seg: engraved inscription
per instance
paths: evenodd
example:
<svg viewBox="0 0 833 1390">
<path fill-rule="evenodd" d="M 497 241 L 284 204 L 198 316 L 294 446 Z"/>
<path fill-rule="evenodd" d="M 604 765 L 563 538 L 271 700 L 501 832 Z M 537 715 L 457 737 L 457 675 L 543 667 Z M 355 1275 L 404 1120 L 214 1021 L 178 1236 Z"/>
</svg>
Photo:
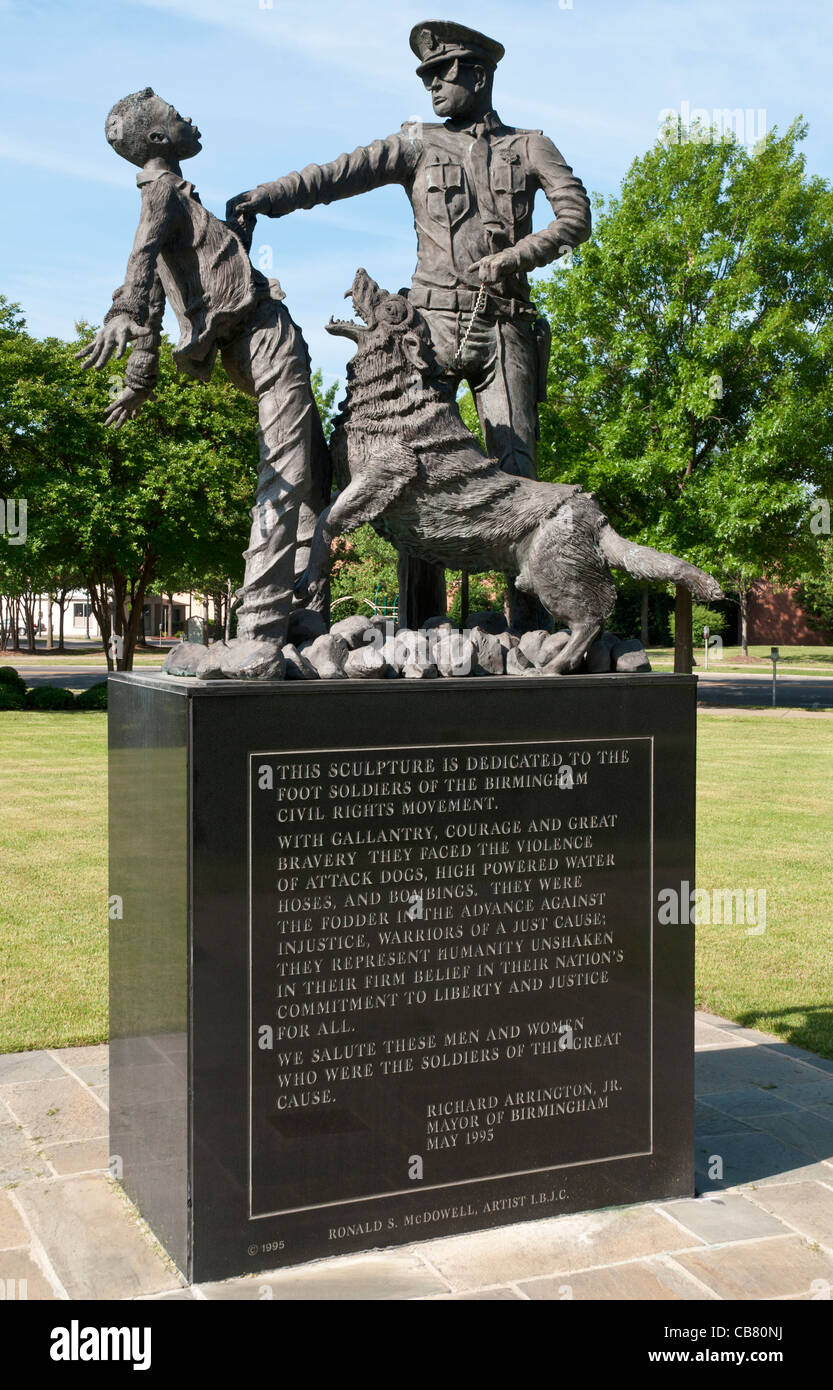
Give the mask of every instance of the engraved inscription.
<svg viewBox="0 0 833 1390">
<path fill-rule="evenodd" d="M 551 1177 L 572 1165 L 651 1151 L 651 739 L 618 739 L 252 754 L 250 758 L 250 940 L 251 994 L 250 1199 L 252 1216 L 524 1173 Z"/>
</svg>

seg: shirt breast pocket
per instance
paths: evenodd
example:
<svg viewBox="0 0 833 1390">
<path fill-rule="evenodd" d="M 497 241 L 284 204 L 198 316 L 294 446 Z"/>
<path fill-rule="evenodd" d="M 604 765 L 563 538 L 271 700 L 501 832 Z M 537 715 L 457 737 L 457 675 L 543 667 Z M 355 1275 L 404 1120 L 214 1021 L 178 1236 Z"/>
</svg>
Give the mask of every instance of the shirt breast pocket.
<svg viewBox="0 0 833 1390">
<path fill-rule="evenodd" d="M 531 202 L 526 170 L 519 155 L 515 153 L 504 154 L 496 153 L 492 161 L 492 188 L 495 193 L 504 195 L 511 200 L 513 217 L 516 222 L 524 220 L 530 214 Z"/>
<path fill-rule="evenodd" d="M 454 227 L 466 216 L 470 209 L 471 203 L 470 191 L 461 164 L 449 162 L 438 162 L 429 165 L 425 171 L 426 187 L 426 209 L 430 218 L 444 227 Z"/>
</svg>

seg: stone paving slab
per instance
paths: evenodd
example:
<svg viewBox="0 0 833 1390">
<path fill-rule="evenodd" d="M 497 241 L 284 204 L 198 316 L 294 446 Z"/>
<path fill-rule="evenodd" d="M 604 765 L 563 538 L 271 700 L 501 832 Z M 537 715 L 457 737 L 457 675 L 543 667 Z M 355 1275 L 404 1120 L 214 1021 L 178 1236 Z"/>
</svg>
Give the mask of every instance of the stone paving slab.
<svg viewBox="0 0 833 1390">
<path fill-rule="evenodd" d="M 789 1098 L 786 1092 L 780 1089 L 766 1090 L 755 1085 L 731 1091 L 709 1093 L 707 1101 L 699 1101 L 697 1105 L 725 1116 L 733 1120 L 741 1119 L 754 1122 L 755 1117 L 772 1114 L 782 1114 L 786 1112 L 794 1112 L 800 1108 L 800 1102 Z M 789 1088 L 789 1096 L 795 1096 L 802 1087 L 796 1086 Z M 812 1085 L 808 1089 L 815 1092 L 816 1087 Z"/>
<path fill-rule="evenodd" d="M 59 1062 L 62 1066 L 78 1073 L 81 1068 L 98 1065 L 107 1068 L 109 1059 L 109 1049 L 107 1043 L 94 1045 L 50 1050 L 47 1055 Z"/>
<path fill-rule="evenodd" d="M 630 1258 L 700 1245 L 700 1239 L 685 1231 L 653 1208 L 645 1205 L 574 1215 L 426 1242 L 419 1247 L 420 1252 L 457 1292 L 499 1282 L 518 1282 L 538 1276 L 566 1275 L 595 1266 L 617 1263 Z"/>
<path fill-rule="evenodd" d="M 740 1025 L 704 1013 L 696 1016 L 698 1197 L 573 1215 L 357 1255 L 188 1288 L 108 1174 L 106 1046 L 0 1056 L 0 1279 L 24 1281 L 28 1298 L 329 1301 L 498 1301 L 580 1299 L 716 1300 L 814 1298 L 833 1284 L 833 1063 Z M 158 1072 L 184 1062 L 184 1036 L 148 1041 L 146 1061 L 149 1095 Z M 716 1154 L 723 1160 L 723 1178 L 709 1178 L 708 1161 Z"/>
<path fill-rule="evenodd" d="M 8 1250 L 29 1245 L 29 1236 L 21 1217 L 8 1195 L 4 1192 L 0 1192 L 0 1250 Z"/>
<path fill-rule="evenodd" d="M 320 1300 L 337 1301 L 413 1299 L 436 1293 L 449 1293 L 449 1283 L 427 1267 L 424 1259 L 409 1251 L 387 1253 L 320 1261 L 296 1270 L 199 1286 L 200 1295 L 208 1299 L 245 1300 Z"/>
<path fill-rule="evenodd" d="M 140 1228 L 131 1209 L 109 1178 L 97 1175 L 20 1186 L 14 1191 L 23 1213 L 47 1255 L 68 1297 L 75 1299 L 122 1299 L 177 1286 L 181 1280 L 167 1267 L 159 1251 Z"/>
<path fill-rule="evenodd" d="M 755 1127 L 765 1131 L 786 1143 L 796 1147 L 818 1159 L 824 1160 L 833 1154 L 833 1121 L 818 1113 L 807 1110 L 781 1114 L 756 1117 Z"/>
<path fill-rule="evenodd" d="M 30 1082 L 52 1077 L 64 1077 L 65 1069 L 48 1052 L 27 1052 L 23 1053 L 0 1055 L 0 1088 L 14 1082 Z"/>
<path fill-rule="evenodd" d="M 30 1083 L 16 1083 L 0 1087 L 0 1095 L 15 1119 L 22 1125 L 30 1138 L 39 1141 L 97 1137 L 108 1133 L 108 1114 L 88 1088 L 81 1085 L 73 1078 L 64 1073 L 58 1078 L 43 1079 Z"/>
<path fill-rule="evenodd" d="M 0 1251 L 0 1283 L 3 1284 L 7 1300 L 37 1300 L 44 1301 L 55 1300 L 60 1296 L 45 1277 L 43 1272 L 27 1250 Z"/>
<path fill-rule="evenodd" d="M 90 1139 L 57 1141 L 45 1143 L 43 1153 L 57 1174 L 62 1175 L 78 1173 L 108 1172 L 109 1160 L 109 1143 L 106 1135 Z"/>
<path fill-rule="evenodd" d="M 741 1132 L 750 1132 L 751 1126 L 744 1120 L 732 1114 L 722 1112 L 703 1102 L 697 1102 L 695 1106 L 695 1127 L 697 1132 L 713 1135 L 735 1134 Z"/>
<path fill-rule="evenodd" d="M 825 1072 L 806 1065 L 792 1056 L 784 1055 L 774 1048 L 760 1046 L 756 1047 L 733 1047 L 718 1051 L 710 1049 L 696 1053 L 695 1072 L 697 1094 L 707 1099 L 710 1093 L 729 1091 L 748 1086 L 757 1086 L 765 1090 L 787 1089 L 793 1085 L 808 1084 L 816 1078 L 821 1085 L 829 1079 Z"/>
<path fill-rule="evenodd" d="M 833 1251 L 833 1173 L 829 1187 L 817 1181 L 803 1181 L 769 1185 L 762 1189 L 756 1189 L 752 1199 L 759 1207 L 776 1216 L 806 1237 L 817 1242 Z"/>
<path fill-rule="evenodd" d="M 721 1298 L 730 1300 L 769 1299 L 805 1293 L 823 1287 L 830 1289 L 833 1284 L 833 1255 L 795 1235 L 715 1247 L 676 1255 L 675 1259 Z"/>
<path fill-rule="evenodd" d="M 450 1294 L 436 1295 L 429 1301 L 485 1301 L 489 1300 L 508 1301 L 524 1300 L 525 1295 L 508 1286 L 499 1288 L 479 1290 L 475 1292 L 460 1294 Z"/>
<path fill-rule="evenodd" d="M 519 1284 L 521 1295 L 533 1300 L 556 1300 L 560 1299 L 591 1300 L 710 1301 L 717 1296 L 672 1261 L 657 1257 L 573 1274 L 565 1283 L 556 1278 L 545 1278 Z"/>
<path fill-rule="evenodd" d="M 684 1199 L 665 1204 L 659 1209 L 692 1234 L 709 1243 L 725 1243 L 787 1233 L 787 1227 L 740 1194 L 728 1194 L 710 1199 Z"/>
<path fill-rule="evenodd" d="M 699 1192 L 711 1192 L 743 1185 L 782 1181 L 784 1173 L 790 1173 L 795 1181 L 805 1178 L 825 1179 L 833 1176 L 833 1167 L 813 1162 L 813 1155 L 768 1133 L 756 1131 L 749 1133 L 713 1136 L 698 1135 L 695 1144 L 695 1173 Z M 717 1177 L 716 1158 L 722 1163 L 722 1173 Z"/>
<path fill-rule="evenodd" d="M 48 1175 L 51 1170 L 49 1164 L 45 1162 L 38 1149 L 26 1135 L 21 1125 L 17 1123 L 5 1105 L 0 1100 L 0 1188 L 16 1182 L 29 1180 Z"/>
</svg>

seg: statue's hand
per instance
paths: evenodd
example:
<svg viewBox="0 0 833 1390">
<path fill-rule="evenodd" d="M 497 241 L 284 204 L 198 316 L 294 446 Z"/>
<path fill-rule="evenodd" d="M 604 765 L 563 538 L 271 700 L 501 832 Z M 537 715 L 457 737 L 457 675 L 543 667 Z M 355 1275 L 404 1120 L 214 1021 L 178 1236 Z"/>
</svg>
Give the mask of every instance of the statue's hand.
<svg viewBox="0 0 833 1390">
<path fill-rule="evenodd" d="M 120 428 L 127 420 L 136 416 L 143 405 L 153 394 L 153 390 L 141 390 L 127 386 L 111 403 L 105 417 L 105 423 L 115 428 Z"/>
<path fill-rule="evenodd" d="M 268 213 L 270 209 L 270 198 L 260 187 L 237 195 L 228 200 L 226 207 L 226 222 L 233 222 L 241 217 L 250 218 L 262 213 Z"/>
<path fill-rule="evenodd" d="M 506 275 L 516 272 L 518 268 L 513 249 L 483 257 L 472 264 L 471 270 L 477 272 L 481 283 L 495 283 Z"/>
<path fill-rule="evenodd" d="M 81 359 L 84 368 L 102 369 L 114 353 L 117 359 L 122 357 L 130 340 L 143 334 L 146 331 L 126 314 L 118 314 L 103 325 L 92 342 L 75 353 L 76 358 Z"/>
</svg>

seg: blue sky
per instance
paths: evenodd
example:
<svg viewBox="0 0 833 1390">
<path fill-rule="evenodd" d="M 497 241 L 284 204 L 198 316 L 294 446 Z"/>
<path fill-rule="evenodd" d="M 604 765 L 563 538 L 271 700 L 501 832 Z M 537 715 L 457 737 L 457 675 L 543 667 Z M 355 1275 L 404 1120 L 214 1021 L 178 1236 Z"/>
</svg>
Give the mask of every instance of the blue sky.
<svg viewBox="0 0 833 1390">
<path fill-rule="evenodd" d="M 0 230 L 0 291 L 23 306 L 31 332 L 70 337 L 79 318 L 100 322 L 123 275 L 139 210 L 134 171 L 106 145 L 102 124 L 113 101 L 148 84 L 200 124 L 204 152 L 184 167 L 207 205 L 220 214 L 229 195 L 389 133 L 410 117 L 433 118 L 408 45 L 410 27 L 427 16 L 421 4 L 357 0 L 219 0 L 0 0 L 0 37 L 5 57 L 0 110 L 0 157 L 5 213 Z M 591 191 L 614 192 L 632 159 L 655 142 L 661 110 L 682 107 L 764 109 L 768 127 L 784 128 L 800 111 L 811 125 L 805 148 L 809 170 L 830 178 L 833 168 L 829 91 L 833 10 L 824 0 L 548 0 L 455 0 L 438 13 L 483 29 L 508 49 L 496 75 L 495 106 L 509 124 L 544 128 Z M 411 212 L 403 190 L 390 188 L 309 212 L 258 222 L 253 255 L 268 245 L 291 310 L 326 377 L 342 379 L 350 345 L 322 331 L 360 264 L 391 290 L 409 282 L 416 256 Z M 535 225 L 549 221 L 547 204 L 539 194 Z"/>
</svg>

